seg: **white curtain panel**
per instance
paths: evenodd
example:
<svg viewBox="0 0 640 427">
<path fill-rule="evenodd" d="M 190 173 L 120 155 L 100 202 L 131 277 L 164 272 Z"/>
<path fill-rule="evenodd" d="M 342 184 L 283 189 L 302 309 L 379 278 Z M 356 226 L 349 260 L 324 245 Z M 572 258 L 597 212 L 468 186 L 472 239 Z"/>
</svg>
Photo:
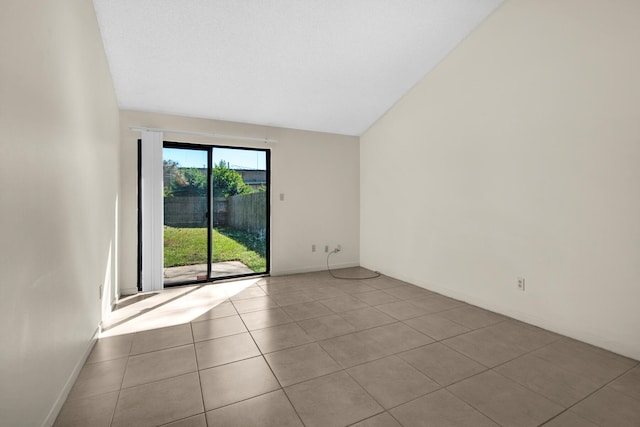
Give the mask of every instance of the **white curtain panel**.
<svg viewBox="0 0 640 427">
<path fill-rule="evenodd" d="M 142 266 L 141 279 L 143 292 L 159 290 L 163 289 L 163 191 L 163 132 L 143 130 L 141 134 L 141 175 L 142 229 Z"/>
</svg>

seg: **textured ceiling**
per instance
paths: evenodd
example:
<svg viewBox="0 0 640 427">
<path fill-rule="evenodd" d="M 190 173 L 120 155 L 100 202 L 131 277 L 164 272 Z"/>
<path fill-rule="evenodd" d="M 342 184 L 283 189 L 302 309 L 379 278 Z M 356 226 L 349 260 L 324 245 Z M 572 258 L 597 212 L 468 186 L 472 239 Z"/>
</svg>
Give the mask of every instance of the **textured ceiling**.
<svg viewBox="0 0 640 427">
<path fill-rule="evenodd" d="M 93 0 L 120 108 L 165 113 L 353 135 L 360 135 L 380 117 L 500 4 L 500 0 Z"/>
</svg>

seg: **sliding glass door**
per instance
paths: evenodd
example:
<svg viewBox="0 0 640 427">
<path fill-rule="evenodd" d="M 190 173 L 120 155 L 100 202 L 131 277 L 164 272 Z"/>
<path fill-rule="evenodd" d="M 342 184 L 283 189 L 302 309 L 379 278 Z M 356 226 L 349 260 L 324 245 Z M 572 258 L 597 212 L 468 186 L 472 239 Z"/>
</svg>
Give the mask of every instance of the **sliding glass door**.
<svg viewBox="0 0 640 427">
<path fill-rule="evenodd" d="M 209 204 L 208 162 L 209 157 L 207 149 L 169 147 L 165 146 L 163 150 L 164 253 L 164 285 L 207 279 Z"/>
<path fill-rule="evenodd" d="M 268 214 L 268 160 L 268 152 L 264 150 L 253 150 L 233 148 L 214 147 L 212 153 L 213 166 L 212 173 L 212 183 L 213 213 L 211 249 L 212 256 L 211 277 L 218 277 L 267 272 Z"/>
<path fill-rule="evenodd" d="M 198 282 L 216 279 L 268 273 L 269 223 L 269 152 L 265 150 L 209 146 L 165 142 L 163 150 L 164 266 L 164 286 Z"/>
</svg>

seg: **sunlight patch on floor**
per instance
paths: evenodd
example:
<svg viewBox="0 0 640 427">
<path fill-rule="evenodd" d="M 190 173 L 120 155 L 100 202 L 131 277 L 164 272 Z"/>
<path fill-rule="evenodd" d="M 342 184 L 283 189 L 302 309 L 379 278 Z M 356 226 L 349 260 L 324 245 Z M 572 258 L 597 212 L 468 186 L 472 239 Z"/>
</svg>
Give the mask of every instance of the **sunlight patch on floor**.
<svg viewBox="0 0 640 427">
<path fill-rule="evenodd" d="M 100 337 L 108 337 L 148 330 L 188 323 L 198 318 L 217 306 L 228 301 L 231 297 L 256 284 L 261 278 L 253 278 L 229 282 L 203 285 L 197 285 L 169 288 L 158 292 L 142 293 L 121 299 L 109 318 L 103 322 Z"/>
</svg>

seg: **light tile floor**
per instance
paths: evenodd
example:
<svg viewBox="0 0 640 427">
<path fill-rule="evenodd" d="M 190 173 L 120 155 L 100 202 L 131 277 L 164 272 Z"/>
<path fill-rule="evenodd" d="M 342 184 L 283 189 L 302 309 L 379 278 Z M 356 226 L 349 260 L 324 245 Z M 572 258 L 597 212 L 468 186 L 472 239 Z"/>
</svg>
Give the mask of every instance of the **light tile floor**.
<svg viewBox="0 0 640 427">
<path fill-rule="evenodd" d="M 212 285 L 183 287 L 124 299 L 104 327 L 104 333 L 84 366 L 56 421 L 56 426 L 350 426 L 617 426 L 640 426 L 640 367 L 638 362 L 388 277 L 364 280 L 337 280 L 324 272 L 278 277 L 267 277 Z M 361 269 L 345 269 L 338 273 L 354 277 L 371 273 Z"/>
</svg>

